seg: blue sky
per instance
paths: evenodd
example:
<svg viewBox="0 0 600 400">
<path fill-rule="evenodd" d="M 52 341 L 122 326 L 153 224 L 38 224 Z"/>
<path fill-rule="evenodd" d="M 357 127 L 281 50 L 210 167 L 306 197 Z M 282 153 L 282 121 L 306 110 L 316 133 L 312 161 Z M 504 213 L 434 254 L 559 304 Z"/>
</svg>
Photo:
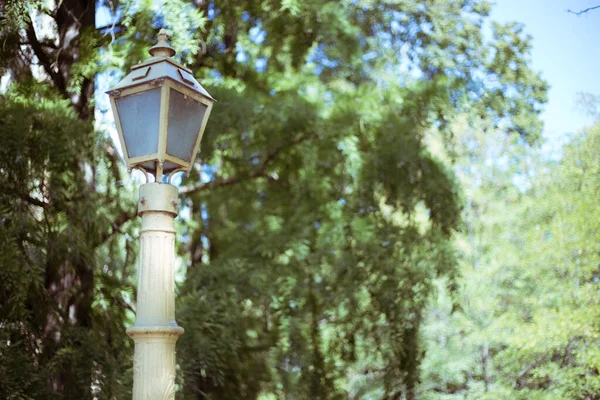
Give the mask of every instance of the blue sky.
<svg viewBox="0 0 600 400">
<path fill-rule="evenodd" d="M 580 16 L 568 13 L 567 9 L 578 11 L 600 4 L 600 0 L 497 0 L 491 17 L 498 22 L 518 21 L 525 25 L 525 32 L 533 37 L 532 65 L 550 83 L 549 101 L 545 108 L 543 118 L 545 125 L 544 135 L 549 145 L 562 143 L 568 137 L 568 133 L 575 134 L 593 121 L 582 112 L 576 109 L 575 99 L 578 92 L 586 92 L 600 96 L 600 9 L 594 10 Z"/>
</svg>

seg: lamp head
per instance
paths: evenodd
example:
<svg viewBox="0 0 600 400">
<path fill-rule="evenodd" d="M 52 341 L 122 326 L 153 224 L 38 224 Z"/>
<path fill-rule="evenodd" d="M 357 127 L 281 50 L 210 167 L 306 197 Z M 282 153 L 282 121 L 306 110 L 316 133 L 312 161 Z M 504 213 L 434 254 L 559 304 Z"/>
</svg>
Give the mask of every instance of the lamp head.
<svg viewBox="0 0 600 400">
<path fill-rule="evenodd" d="M 214 101 L 212 97 L 193 76 L 191 70 L 170 58 L 177 53 L 168 43 L 169 33 L 162 28 L 158 35 L 158 43 L 149 50 L 152 57 L 145 62 L 132 67 L 132 71 L 108 92 L 126 163 L 129 168 L 139 168 L 154 174 L 158 182 L 164 173 L 168 174 L 177 171 L 188 171 L 192 168 Z"/>
</svg>

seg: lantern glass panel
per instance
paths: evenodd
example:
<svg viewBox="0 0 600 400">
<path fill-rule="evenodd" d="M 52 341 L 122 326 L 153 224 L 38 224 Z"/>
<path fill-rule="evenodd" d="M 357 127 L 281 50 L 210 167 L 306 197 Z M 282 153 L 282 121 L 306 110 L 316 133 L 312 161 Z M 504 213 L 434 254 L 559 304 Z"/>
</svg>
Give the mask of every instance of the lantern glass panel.
<svg viewBox="0 0 600 400">
<path fill-rule="evenodd" d="M 158 88 L 119 98 L 115 100 L 121 125 L 122 132 L 129 157 L 131 158 L 156 153 L 158 150 L 158 143 L 160 120 L 161 89 Z"/>
<path fill-rule="evenodd" d="M 175 90 L 171 89 L 169 102 L 168 119 L 167 154 L 191 162 L 192 155 L 207 108 L 207 106 L 194 99 Z"/>
</svg>

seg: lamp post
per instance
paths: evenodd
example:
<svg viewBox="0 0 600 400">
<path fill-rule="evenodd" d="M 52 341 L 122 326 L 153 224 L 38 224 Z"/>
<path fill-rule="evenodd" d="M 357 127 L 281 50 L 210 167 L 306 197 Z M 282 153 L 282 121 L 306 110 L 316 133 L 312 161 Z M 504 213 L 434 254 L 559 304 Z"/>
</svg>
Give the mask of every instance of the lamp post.
<svg viewBox="0 0 600 400">
<path fill-rule="evenodd" d="M 163 183 L 164 178 L 179 171 L 189 171 L 193 164 L 214 100 L 194 78 L 191 71 L 171 58 L 177 52 L 167 44 L 168 34 L 164 29 L 158 33 L 158 43 L 150 49 L 151 58 L 145 62 L 134 66 L 127 76 L 108 92 L 127 167 L 141 169 L 146 174 L 146 183 L 139 187 L 138 213 L 142 218 L 136 321 L 126 332 L 135 342 L 133 400 L 161 400 L 174 399 L 175 355 L 175 345 L 178 338 L 185 330 L 176 323 L 174 308 L 175 298 L 174 294 L 175 234 L 173 221 L 177 214 L 178 189 L 169 183 Z M 154 183 L 148 183 L 149 174 L 156 176 Z"/>
</svg>

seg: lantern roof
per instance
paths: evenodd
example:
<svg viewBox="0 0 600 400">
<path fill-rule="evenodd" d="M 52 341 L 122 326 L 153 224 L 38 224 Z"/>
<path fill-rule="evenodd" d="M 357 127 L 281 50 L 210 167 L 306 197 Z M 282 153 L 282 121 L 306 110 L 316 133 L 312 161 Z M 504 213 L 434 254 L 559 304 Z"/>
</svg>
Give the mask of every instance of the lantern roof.
<svg viewBox="0 0 600 400">
<path fill-rule="evenodd" d="M 153 82 L 157 83 L 165 79 L 169 79 L 195 91 L 202 96 L 212 101 L 216 101 L 200 84 L 194 77 L 190 69 L 172 59 L 171 56 L 175 55 L 176 51 L 167 44 L 168 35 L 166 30 L 162 29 L 158 35 L 158 43 L 149 50 L 152 57 L 144 62 L 133 66 L 131 72 L 106 93 L 117 93 L 125 89 Z"/>
</svg>

